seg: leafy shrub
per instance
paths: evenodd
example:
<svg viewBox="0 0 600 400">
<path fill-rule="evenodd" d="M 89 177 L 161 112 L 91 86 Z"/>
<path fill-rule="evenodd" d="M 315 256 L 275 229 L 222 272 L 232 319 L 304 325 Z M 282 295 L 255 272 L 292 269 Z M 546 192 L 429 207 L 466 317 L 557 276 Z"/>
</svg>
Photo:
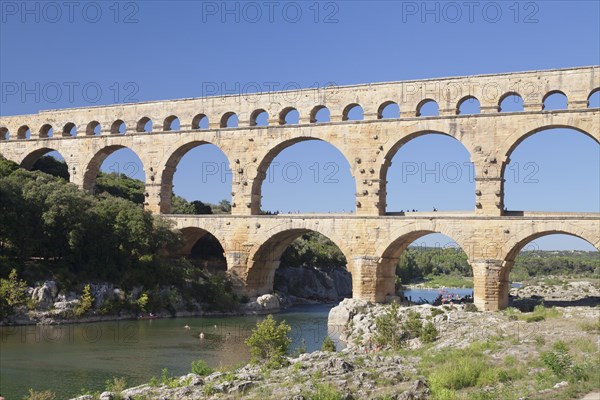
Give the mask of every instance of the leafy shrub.
<svg viewBox="0 0 600 400">
<path fill-rule="evenodd" d="M 140 311 L 145 312 L 146 312 L 146 307 L 149 301 L 149 298 L 147 293 L 145 292 L 136 300 L 136 304 Z"/>
<path fill-rule="evenodd" d="M 398 320 L 398 314 L 399 306 L 397 303 L 393 303 L 387 308 L 386 312 L 376 318 L 375 322 L 376 326 L 376 332 L 374 338 L 375 343 L 384 347 L 389 347 L 393 349 L 400 349 L 406 340 L 406 337 L 400 328 Z"/>
<path fill-rule="evenodd" d="M 422 332 L 423 327 L 420 314 L 412 310 L 408 314 L 408 318 L 402 325 L 402 329 L 404 330 L 404 334 L 410 339 L 420 337 Z"/>
<path fill-rule="evenodd" d="M 56 395 L 52 392 L 49 390 L 38 392 L 32 389 L 29 389 L 29 391 L 27 395 L 23 397 L 23 400 L 54 400 L 56 399 Z"/>
<path fill-rule="evenodd" d="M 14 307 L 25 302 L 26 298 L 25 290 L 26 288 L 26 283 L 18 278 L 17 271 L 12 269 L 7 279 L 0 279 L 0 320 L 12 314 Z"/>
<path fill-rule="evenodd" d="M 83 291 L 79 305 L 75 308 L 74 312 L 77 317 L 81 316 L 87 312 L 92 307 L 94 300 L 93 296 L 91 294 L 91 288 L 89 284 L 86 284 Z"/>
<path fill-rule="evenodd" d="M 273 368 L 282 366 L 286 363 L 284 356 L 288 353 L 291 340 L 288 334 L 292 328 L 283 321 L 279 324 L 274 320 L 272 315 L 268 315 L 266 319 L 256 325 L 256 328 L 252 330 L 251 336 L 244 341 L 250 347 L 251 357 L 251 362 L 255 364 L 261 361 L 266 361 L 269 368 Z"/>
<path fill-rule="evenodd" d="M 526 317 L 525 321 L 528 323 L 537 322 L 545 320 L 545 317 L 542 315 L 533 315 Z"/>
<path fill-rule="evenodd" d="M 191 364 L 192 373 L 202 376 L 210 375 L 213 371 L 204 360 L 200 359 L 199 360 L 193 361 Z"/>
<path fill-rule="evenodd" d="M 589 379 L 585 366 L 575 364 L 573 359 L 568 352 L 568 347 L 564 342 L 558 341 L 553 346 L 553 350 L 541 354 L 540 358 L 546 367 L 554 373 L 559 379 L 567 379 L 572 382 L 580 381 Z"/>
<path fill-rule="evenodd" d="M 442 392 L 445 390 L 456 390 L 476 386 L 479 378 L 486 368 L 486 364 L 480 359 L 474 359 L 465 355 L 435 368 L 429 376 L 430 385 L 434 393 Z"/>
<path fill-rule="evenodd" d="M 121 377 L 122 378 L 113 377 L 113 380 L 105 380 L 105 387 L 106 391 L 112 392 L 116 394 L 116 396 L 114 396 L 114 400 L 122 400 L 121 392 L 127 388 L 127 383 L 125 378 Z"/>
<path fill-rule="evenodd" d="M 477 312 L 478 310 L 477 306 L 473 303 L 466 303 L 464 309 L 467 312 Z"/>
<path fill-rule="evenodd" d="M 321 351 L 336 352 L 336 349 L 337 351 L 334 341 L 328 336 L 326 336 L 323 342 Z"/>
<path fill-rule="evenodd" d="M 148 384 L 152 387 L 165 386 L 169 388 L 176 388 L 185 385 L 185 382 L 182 383 L 178 377 L 174 377 L 170 376 L 167 368 L 163 368 L 161 374 L 160 378 L 153 376 L 150 380 Z"/>
<path fill-rule="evenodd" d="M 591 333 L 600 333 L 600 318 L 599 318 L 594 322 L 585 322 L 578 325 L 583 331 Z"/>
<path fill-rule="evenodd" d="M 438 308 L 432 308 L 431 311 L 431 316 L 434 317 L 438 315 L 445 314 L 443 313 L 445 312 Z"/>
<path fill-rule="evenodd" d="M 316 383 L 314 392 L 305 395 L 306 398 L 313 400 L 342 400 L 344 397 L 336 388 L 329 384 L 324 384 Z"/>
<path fill-rule="evenodd" d="M 428 322 L 423 328 L 420 337 L 422 342 L 425 343 L 430 343 L 434 342 L 437 338 L 438 334 L 438 332 L 435 326 L 432 322 Z"/>
</svg>

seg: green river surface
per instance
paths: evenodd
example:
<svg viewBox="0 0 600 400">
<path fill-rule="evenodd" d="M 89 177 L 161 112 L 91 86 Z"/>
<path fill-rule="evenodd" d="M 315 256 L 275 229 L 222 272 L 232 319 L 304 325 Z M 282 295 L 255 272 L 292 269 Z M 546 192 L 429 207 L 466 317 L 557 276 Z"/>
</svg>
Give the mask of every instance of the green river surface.
<svg viewBox="0 0 600 400">
<path fill-rule="evenodd" d="M 265 316 L 237 316 L 233 317 L 200 317 L 104 322 L 47 326 L 0 327 L 0 394 L 8 400 L 21 399 L 32 388 L 39 391 L 49 389 L 56 393 L 58 399 L 67 399 L 81 394 L 82 389 L 93 391 L 104 391 L 105 381 L 114 377 L 125 377 L 129 387 L 147 383 L 152 376 L 160 377 L 162 368 L 167 368 L 170 374 L 178 376 L 190 373 L 192 360 L 202 359 L 215 368 L 222 366 L 232 366 L 248 363 L 250 355 L 244 340 L 255 326 Z M 285 320 L 292 328 L 292 353 L 304 340 L 307 351 L 319 350 L 327 333 L 327 318 L 331 305 L 295 306 L 284 312 L 274 316 L 276 320 Z M 204 339 L 199 338 L 200 332 L 204 333 Z"/>
</svg>

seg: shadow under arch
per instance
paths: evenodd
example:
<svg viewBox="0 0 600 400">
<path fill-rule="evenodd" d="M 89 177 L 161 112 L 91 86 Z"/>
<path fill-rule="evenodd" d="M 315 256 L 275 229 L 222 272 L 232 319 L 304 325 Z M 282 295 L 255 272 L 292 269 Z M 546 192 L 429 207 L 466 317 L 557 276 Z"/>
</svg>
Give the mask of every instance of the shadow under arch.
<svg viewBox="0 0 600 400">
<path fill-rule="evenodd" d="M 104 161 L 115 152 L 122 149 L 127 149 L 134 153 L 141 164 L 141 169 L 147 176 L 143 161 L 135 151 L 129 147 L 124 145 L 110 145 L 104 147 L 96 152 L 91 158 L 87 160 L 84 167 L 85 171 L 83 177 L 83 189 L 93 194 L 94 192 L 97 176 Z"/>
<path fill-rule="evenodd" d="M 306 136 L 301 136 L 282 141 L 271 148 L 267 153 L 263 155 L 256 169 L 256 174 L 252 182 L 251 193 L 251 202 L 250 206 L 251 210 L 251 215 L 257 215 L 261 213 L 262 197 L 262 187 L 267 175 L 267 172 L 273 160 L 282 152 L 286 149 L 298 143 L 310 141 L 319 141 L 330 145 L 342 155 L 350 167 L 349 159 L 346 154 L 331 142 L 318 138 Z M 356 181 L 354 178 L 354 184 L 356 189 Z"/>
<path fill-rule="evenodd" d="M 379 204 L 386 205 L 380 208 L 380 214 L 385 215 L 387 211 L 387 178 L 390 166 L 392 165 L 392 160 L 401 148 L 409 142 L 420 137 L 428 135 L 440 135 L 451 138 L 458 142 L 469 155 L 469 160 L 472 160 L 472 153 L 461 140 L 446 132 L 433 130 L 420 130 L 407 135 L 396 142 L 387 152 L 384 157 L 383 164 L 380 169 L 380 173 Z M 478 171 L 475 170 L 475 176 L 472 178 L 476 178 Z"/>
<path fill-rule="evenodd" d="M 279 265 L 284 252 L 296 239 L 309 232 L 315 232 L 320 234 L 327 238 L 339 248 L 346 260 L 346 268 L 351 273 L 348 263 L 349 250 L 339 245 L 340 241 L 333 240 L 330 234 L 321 232 L 317 229 L 309 228 L 304 228 L 289 226 L 274 233 L 258 246 L 256 246 L 250 251 L 248 261 L 248 268 L 245 279 L 245 291 L 248 296 L 256 296 L 272 292 L 273 288 L 275 272 Z"/>
<path fill-rule="evenodd" d="M 43 147 L 44 148 L 37 149 L 31 152 L 25 156 L 22 160 L 20 164 L 21 167 L 27 170 L 32 170 L 39 159 L 47 154 L 52 152 L 56 152 L 62 155 L 60 152 L 53 148 Z M 63 159 L 68 169 L 68 165 L 63 155 Z"/>
<path fill-rule="evenodd" d="M 231 162 L 228 156 L 221 147 L 214 143 L 204 140 L 194 140 L 180 145 L 174 150 L 170 150 L 167 160 L 161 165 L 162 169 L 161 176 L 161 190 L 160 213 L 163 214 L 167 214 L 171 213 L 171 199 L 173 192 L 173 179 L 179 163 L 184 156 L 191 150 L 197 147 L 205 145 L 214 145 L 225 157 L 230 166 Z"/>
<path fill-rule="evenodd" d="M 212 232 L 203 228 L 195 227 L 186 227 L 180 229 L 182 236 L 182 245 L 174 255 L 190 257 L 189 259 L 200 258 L 195 264 L 201 263 L 201 267 L 211 270 L 227 270 L 227 263 L 225 255 L 225 250 L 224 241 Z"/>
</svg>

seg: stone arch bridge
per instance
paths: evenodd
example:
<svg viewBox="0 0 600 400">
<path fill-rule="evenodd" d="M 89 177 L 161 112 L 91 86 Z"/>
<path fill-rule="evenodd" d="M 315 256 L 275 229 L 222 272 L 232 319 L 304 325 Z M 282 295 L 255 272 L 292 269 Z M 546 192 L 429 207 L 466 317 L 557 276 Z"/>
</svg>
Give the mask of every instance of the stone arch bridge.
<svg viewBox="0 0 600 400">
<path fill-rule="evenodd" d="M 383 302 L 394 290 L 394 269 L 403 251 L 413 240 L 435 231 L 451 237 L 466 252 L 474 272 L 474 301 L 480 309 L 494 310 L 506 307 L 508 299 L 508 274 L 519 251 L 532 240 L 548 234 L 563 233 L 578 236 L 600 249 L 600 213 L 541 213 L 504 210 L 504 172 L 513 150 L 526 138 L 542 130 L 561 127 L 581 132 L 600 143 L 600 108 L 589 108 L 589 98 L 600 90 L 600 66 L 565 69 L 384 83 L 246 95 L 235 95 L 44 111 L 36 114 L 0 117 L 0 154 L 28 169 L 43 155 L 55 149 L 66 159 L 72 183 L 93 192 L 96 176 L 103 161 L 116 150 L 127 147 L 140 156 L 146 177 L 145 207 L 172 220 L 190 244 L 209 232 L 221 242 L 230 272 L 239 290 L 253 296 L 272 291 L 273 276 L 283 250 L 296 238 L 308 231 L 320 232 L 335 242 L 345 255 L 353 278 L 353 297 Z M 386 209 L 386 179 L 391 160 L 400 147 L 412 139 L 432 132 L 455 137 L 469 151 L 475 172 L 474 208 L 471 212 L 388 213 Z M 283 149 L 306 140 L 323 140 L 338 148 L 348 161 L 357 186 L 354 214 L 261 215 L 261 187 L 271 162 Z M 179 161 L 189 149 L 209 143 L 217 146 L 226 154 L 233 172 L 232 215 L 186 216 L 170 215 L 173 176 Z M 545 110 L 546 98 L 557 93 L 569 99 L 565 110 Z M 523 111 L 502 112 L 503 103 L 508 96 L 519 96 L 523 102 Z M 421 117 L 422 105 L 435 102 L 440 110 L 437 116 Z M 479 104 L 479 113 L 464 115 L 460 110 L 467 99 Z M 398 105 L 401 114 L 396 118 L 384 118 L 384 108 L 392 104 Z M 288 124 L 287 115 L 294 110 L 299 114 L 298 124 Z M 362 109 L 362 120 L 350 120 L 352 108 Z M 329 121 L 319 121 L 316 115 L 326 108 L 329 112 Z M 258 115 L 268 115 L 268 126 L 257 126 Z M 237 126 L 230 125 L 233 116 L 237 117 Z M 146 131 L 151 120 L 152 131 Z"/>
</svg>

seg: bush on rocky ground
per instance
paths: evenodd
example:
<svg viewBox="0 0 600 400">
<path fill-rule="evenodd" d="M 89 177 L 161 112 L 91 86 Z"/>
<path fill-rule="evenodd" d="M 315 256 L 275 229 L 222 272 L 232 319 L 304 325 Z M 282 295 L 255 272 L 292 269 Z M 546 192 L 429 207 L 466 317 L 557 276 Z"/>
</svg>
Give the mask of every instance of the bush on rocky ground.
<svg viewBox="0 0 600 400">
<path fill-rule="evenodd" d="M 291 340 L 288 335 L 291 329 L 291 327 L 283 321 L 277 324 L 272 315 L 268 315 L 266 319 L 256 325 L 256 328 L 252 330 L 252 335 L 244 342 L 249 346 L 252 357 L 251 362 L 255 364 L 259 362 L 265 361 L 267 367 L 272 368 L 282 367 L 287 362 L 285 355 L 288 353 Z"/>
</svg>

